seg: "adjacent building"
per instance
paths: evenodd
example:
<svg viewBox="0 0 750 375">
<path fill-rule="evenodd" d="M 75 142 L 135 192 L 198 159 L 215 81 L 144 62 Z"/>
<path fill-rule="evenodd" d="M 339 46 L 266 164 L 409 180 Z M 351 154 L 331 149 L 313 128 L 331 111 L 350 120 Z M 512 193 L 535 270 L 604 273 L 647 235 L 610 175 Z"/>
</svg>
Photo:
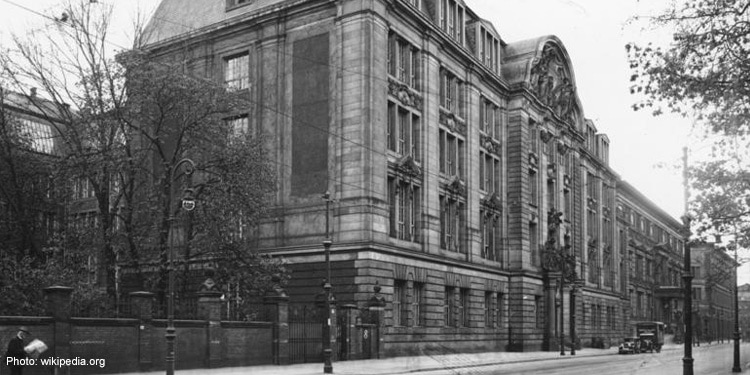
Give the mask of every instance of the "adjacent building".
<svg viewBox="0 0 750 375">
<path fill-rule="evenodd" d="M 203 77 L 243 94 L 249 104 L 227 120 L 229 127 L 237 121 L 265 138 L 277 166 L 278 188 L 271 212 L 258 230 L 260 250 L 288 260 L 293 271 L 288 290 L 294 303 L 313 301 L 326 274 L 323 245 L 328 217 L 333 231 L 331 254 L 333 288 L 339 303 L 364 306 L 378 285 L 387 299 L 381 351 L 386 356 L 411 354 L 437 347 L 460 351 L 557 350 L 573 318 L 582 345 L 606 345 L 628 334 L 635 320 L 663 320 L 676 330 L 681 320 L 680 261 L 685 246 L 680 224 L 626 182 L 609 165 L 609 139 L 586 117 L 577 93 L 573 67 L 563 42 L 552 35 L 508 44 L 491 24 L 459 0 L 193 0 L 163 0 L 146 28 L 149 49 L 159 57 L 182 61 L 186 74 Z M 321 196 L 328 191 L 335 200 L 329 213 Z"/>
</svg>

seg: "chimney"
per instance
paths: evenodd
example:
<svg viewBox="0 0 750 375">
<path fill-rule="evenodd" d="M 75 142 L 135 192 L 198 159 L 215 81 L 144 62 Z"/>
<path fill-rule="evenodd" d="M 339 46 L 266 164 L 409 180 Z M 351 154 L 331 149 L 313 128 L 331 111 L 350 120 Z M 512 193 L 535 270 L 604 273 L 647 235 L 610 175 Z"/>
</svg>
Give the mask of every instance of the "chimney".
<svg viewBox="0 0 750 375">
<path fill-rule="evenodd" d="M 37 89 L 36 87 L 32 87 L 30 90 L 30 97 L 32 98 L 36 97 L 37 93 Z"/>
</svg>

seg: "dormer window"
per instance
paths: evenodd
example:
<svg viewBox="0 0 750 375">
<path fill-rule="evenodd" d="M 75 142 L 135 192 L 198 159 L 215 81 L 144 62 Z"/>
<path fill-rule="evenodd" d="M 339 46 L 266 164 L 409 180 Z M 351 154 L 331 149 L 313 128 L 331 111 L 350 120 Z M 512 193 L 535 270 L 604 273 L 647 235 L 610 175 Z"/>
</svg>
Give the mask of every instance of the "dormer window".
<svg viewBox="0 0 750 375">
<path fill-rule="evenodd" d="M 440 8 L 440 27 L 452 38 L 462 45 L 463 45 L 464 14 L 464 9 L 462 5 L 455 0 L 439 0 Z"/>
<path fill-rule="evenodd" d="M 250 0 L 226 0 L 226 10 L 228 11 L 238 7 L 251 4 L 254 1 Z"/>
<path fill-rule="evenodd" d="M 484 65 L 492 71 L 496 73 L 498 72 L 499 50 L 499 40 L 488 30 L 482 26 L 478 28 L 477 43 L 478 58 L 481 62 Z"/>
</svg>

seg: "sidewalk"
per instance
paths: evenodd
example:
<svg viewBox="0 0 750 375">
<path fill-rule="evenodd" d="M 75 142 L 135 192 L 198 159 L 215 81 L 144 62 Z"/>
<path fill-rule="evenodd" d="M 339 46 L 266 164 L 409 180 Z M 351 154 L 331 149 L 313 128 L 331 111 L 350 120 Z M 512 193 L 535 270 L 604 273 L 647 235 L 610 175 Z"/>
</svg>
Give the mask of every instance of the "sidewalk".
<svg viewBox="0 0 750 375">
<path fill-rule="evenodd" d="M 416 373 L 432 370 L 489 365 L 508 363 L 548 360 L 563 360 L 571 357 L 568 349 L 565 356 L 561 356 L 559 352 L 501 352 L 429 355 L 367 360 L 342 361 L 333 363 L 334 374 L 349 375 L 387 375 Z M 323 373 L 323 363 L 307 363 L 282 366 L 276 366 L 272 365 L 207 369 L 179 370 L 179 374 L 194 375 L 211 373 L 215 375 L 232 374 L 277 375 L 318 375 Z M 615 346 L 608 349 L 599 349 L 585 348 L 576 351 L 576 357 L 615 355 L 619 352 Z M 666 344 L 662 350 L 673 350 L 683 347 L 675 344 Z M 152 374 L 162 374 L 163 370 Z"/>
</svg>

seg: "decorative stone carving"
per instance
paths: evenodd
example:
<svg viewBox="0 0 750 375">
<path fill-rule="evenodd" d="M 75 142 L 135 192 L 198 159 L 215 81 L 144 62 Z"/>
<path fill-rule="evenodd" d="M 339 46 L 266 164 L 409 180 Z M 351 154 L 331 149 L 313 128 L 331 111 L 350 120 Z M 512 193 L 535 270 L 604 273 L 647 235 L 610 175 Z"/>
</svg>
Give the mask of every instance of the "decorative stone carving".
<svg viewBox="0 0 750 375">
<path fill-rule="evenodd" d="M 571 186 L 571 178 L 569 175 L 565 174 L 563 177 L 563 184 L 566 188 L 570 188 Z"/>
<path fill-rule="evenodd" d="M 400 173 L 406 177 L 418 179 L 422 178 L 422 170 L 418 163 L 414 159 L 411 155 L 405 155 L 398 160 L 396 166 L 396 171 Z"/>
<path fill-rule="evenodd" d="M 446 191 L 455 195 L 460 196 L 466 196 L 466 188 L 465 184 L 458 176 L 454 176 L 452 180 L 446 185 Z"/>
<path fill-rule="evenodd" d="M 502 202 L 497 192 L 494 192 L 490 195 L 481 200 L 481 205 L 489 211 L 502 212 Z"/>
<path fill-rule="evenodd" d="M 409 89 L 409 87 L 404 84 L 389 78 L 388 83 L 389 94 L 397 98 L 403 105 L 412 107 L 418 110 L 422 111 L 422 99 L 420 95 Z"/>
<path fill-rule="evenodd" d="M 530 154 L 529 152 L 529 163 L 531 168 L 538 169 L 538 164 L 539 162 L 538 157 L 535 153 L 531 152 Z"/>
<path fill-rule="evenodd" d="M 571 148 L 563 142 L 561 141 L 560 140 L 557 144 L 557 150 L 560 155 L 565 156 L 569 150 Z"/>
<path fill-rule="evenodd" d="M 546 44 L 543 49 L 541 55 L 532 61 L 532 67 L 530 73 L 530 86 L 542 103 L 550 107 L 553 112 L 565 121 L 572 122 L 575 120 L 574 112 L 576 105 L 576 91 L 567 68 L 567 63 L 554 44 Z"/>
<path fill-rule="evenodd" d="M 493 138 L 484 134 L 480 134 L 480 143 L 488 152 L 497 156 L 501 156 L 501 144 Z"/>
<path fill-rule="evenodd" d="M 540 138 L 544 144 L 548 143 L 554 136 L 551 132 L 545 129 L 542 129 L 540 132 Z"/>
<path fill-rule="evenodd" d="M 557 177 L 557 165 L 553 163 L 549 163 L 547 166 L 547 178 L 551 180 L 555 180 Z"/>
<path fill-rule="evenodd" d="M 453 114 L 453 113 L 442 110 L 441 109 L 439 117 L 439 123 L 448 128 L 452 132 L 457 133 L 461 135 L 466 136 L 466 125 L 464 121 Z"/>
</svg>

